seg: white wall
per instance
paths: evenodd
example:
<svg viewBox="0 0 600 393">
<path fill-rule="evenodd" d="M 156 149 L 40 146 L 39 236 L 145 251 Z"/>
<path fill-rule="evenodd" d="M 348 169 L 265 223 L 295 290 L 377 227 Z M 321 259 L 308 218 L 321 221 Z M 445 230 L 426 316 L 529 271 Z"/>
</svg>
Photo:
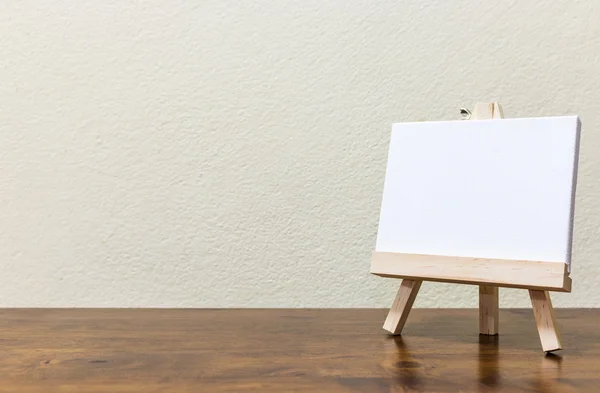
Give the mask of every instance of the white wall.
<svg viewBox="0 0 600 393">
<path fill-rule="evenodd" d="M 374 245 L 391 122 L 459 118 L 458 108 L 479 101 L 500 100 L 508 117 L 580 114 L 583 124 L 573 269 L 574 293 L 555 295 L 555 306 L 600 306 L 600 181 L 600 3 L 596 1 L 358 1 L 157 1 L 141 2 L 2 1 L 0 11 L 0 306 L 319 307 L 388 307 L 399 281 L 368 276 L 369 257 Z M 476 306 L 476 287 L 425 284 L 416 306 Z M 528 306 L 527 291 L 503 290 L 502 307 Z"/>
</svg>

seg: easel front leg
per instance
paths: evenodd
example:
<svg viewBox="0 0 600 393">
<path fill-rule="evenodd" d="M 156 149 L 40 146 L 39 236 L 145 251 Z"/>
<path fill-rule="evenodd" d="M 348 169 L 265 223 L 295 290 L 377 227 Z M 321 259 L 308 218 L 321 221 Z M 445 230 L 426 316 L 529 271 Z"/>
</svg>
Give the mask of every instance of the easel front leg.
<svg viewBox="0 0 600 393">
<path fill-rule="evenodd" d="M 479 333 L 485 335 L 497 335 L 499 328 L 499 300 L 498 287 L 494 286 L 489 286 L 479 285 Z"/>
<path fill-rule="evenodd" d="M 410 280 L 404 279 L 401 284 L 390 310 L 384 323 L 383 328 L 394 335 L 400 335 L 410 312 L 422 283 L 422 280 Z"/>
<path fill-rule="evenodd" d="M 556 351 L 562 349 L 553 308 L 550 297 L 549 292 L 540 290 L 529 290 L 529 293 L 531 300 L 535 319 L 543 350 L 546 352 Z"/>
</svg>

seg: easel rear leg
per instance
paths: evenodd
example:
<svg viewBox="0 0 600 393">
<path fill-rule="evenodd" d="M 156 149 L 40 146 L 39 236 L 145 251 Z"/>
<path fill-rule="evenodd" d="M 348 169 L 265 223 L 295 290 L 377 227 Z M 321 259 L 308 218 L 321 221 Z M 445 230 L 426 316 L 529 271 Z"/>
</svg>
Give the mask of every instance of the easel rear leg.
<svg viewBox="0 0 600 393">
<path fill-rule="evenodd" d="M 489 286 L 479 285 L 479 333 L 485 335 L 497 335 L 499 331 L 499 289 L 495 286 Z"/>
</svg>

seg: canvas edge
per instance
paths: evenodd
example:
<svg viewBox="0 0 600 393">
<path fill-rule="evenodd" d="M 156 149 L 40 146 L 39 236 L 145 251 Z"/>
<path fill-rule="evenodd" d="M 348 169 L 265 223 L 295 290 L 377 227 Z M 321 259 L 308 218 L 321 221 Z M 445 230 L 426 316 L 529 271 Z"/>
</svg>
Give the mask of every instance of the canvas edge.
<svg viewBox="0 0 600 393">
<path fill-rule="evenodd" d="M 578 174 L 580 148 L 581 130 L 582 124 L 579 116 L 575 116 L 576 126 L 575 144 L 574 148 L 573 165 L 573 170 L 571 182 L 571 201 L 569 215 L 568 244 L 566 259 L 567 259 L 568 273 L 570 275 L 572 268 L 572 254 L 574 235 L 574 228 L 576 193 Z"/>
</svg>

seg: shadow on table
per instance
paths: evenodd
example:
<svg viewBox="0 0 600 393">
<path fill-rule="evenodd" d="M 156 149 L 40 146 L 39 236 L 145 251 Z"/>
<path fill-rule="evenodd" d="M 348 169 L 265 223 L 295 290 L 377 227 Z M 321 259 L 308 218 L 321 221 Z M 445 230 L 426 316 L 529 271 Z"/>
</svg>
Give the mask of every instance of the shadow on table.
<svg viewBox="0 0 600 393">
<path fill-rule="evenodd" d="M 503 381 L 501 376 L 503 371 L 500 361 L 500 336 L 496 335 L 495 336 L 479 335 L 478 360 L 478 380 L 480 391 L 495 391 L 501 388 L 504 382 L 511 385 L 517 382 L 518 387 L 532 386 L 535 391 L 541 393 L 551 393 L 556 391 L 556 379 L 560 374 L 561 366 L 563 359 L 561 356 L 550 353 L 545 355 L 540 355 L 539 365 L 537 370 L 533 374 L 533 378 L 528 378 L 526 374 L 522 380 L 508 377 L 508 381 Z"/>
<path fill-rule="evenodd" d="M 539 371 L 534 381 L 534 385 L 537 392 L 546 393 L 552 393 L 557 391 L 557 382 L 560 378 L 563 359 L 562 356 L 549 353 L 542 357 Z"/>
<path fill-rule="evenodd" d="M 404 341 L 401 336 L 394 336 L 389 338 L 393 341 L 398 351 L 397 360 L 395 367 L 396 374 L 394 379 L 395 384 L 407 390 L 414 391 L 423 391 L 426 378 L 422 364 L 418 361 L 416 357 L 411 351 L 408 345 Z"/>
<path fill-rule="evenodd" d="M 406 336 L 423 337 L 437 339 L 446 342 L 452 342 L 460 344 L 472 344 L 478 342 L 489 348 L 500 345 L 497 338 L 487 342 L 482 342 L 478 337 L 478 314 L 471 312 L 465 312 L 452 319 L 443 313 L 436 315 L 428 315 L 426 319 L 422 319 L 408 324 L 405 328 Z M 503 310 L 501 317 L 508 317 L 511 327 L 507 329 L 511 335 L 503 334 L 502 348 L 525 349 L 530 349 L 538 354 L 540 346 L 534 318 L 531 310 L 523 309 Z M 466 310 L 455 310 L 459 312 Z"/>
<path fill-rule="evenodd" d="M 479 335 L 478 358 L 478 379 L 479 387 L 485 387 L 488 391 L 493 391 L 501 387 L 501 383 L 499 362 L 499 336 L 497 335 L 492 336 L 484 335 Z"/>
<path fill-rule="evenodd" d="M 562 357 L 554 354 L 540 355 L 538 366 L 526 360 L 523 367 L 515 366 L 513 356 L 519 356 L 513 354 L 505 355 L 502 363 L 501 356 L 500 336 L 480 335 L 478 350 L 476 356 L 477 367 L 475 375 L 472 368 L 461 366 L 462 362 L 473 359 L 450 358 L 444 361 L 456 362 L 457 367 L 440 368 L 438 363 L 440 359 L 436 353 L 422 353 L 417 350 L 413 350 L 401 336 L 389 336 L 397 351 L 394 367 L 394 385 L 405 390 L 418 392 L 432 390 L 447 391 L 467 389 L 477 386 L 477 391 L 484 392 L 494 392 L 506 388 L 531 390 L 542 393 L 552 393 L 557 391 L 561 373 Z M 428 356 L 434 361 L 428 364 Z M 503 369 L 502 364 L 511 365 Z"/>
</svg>

